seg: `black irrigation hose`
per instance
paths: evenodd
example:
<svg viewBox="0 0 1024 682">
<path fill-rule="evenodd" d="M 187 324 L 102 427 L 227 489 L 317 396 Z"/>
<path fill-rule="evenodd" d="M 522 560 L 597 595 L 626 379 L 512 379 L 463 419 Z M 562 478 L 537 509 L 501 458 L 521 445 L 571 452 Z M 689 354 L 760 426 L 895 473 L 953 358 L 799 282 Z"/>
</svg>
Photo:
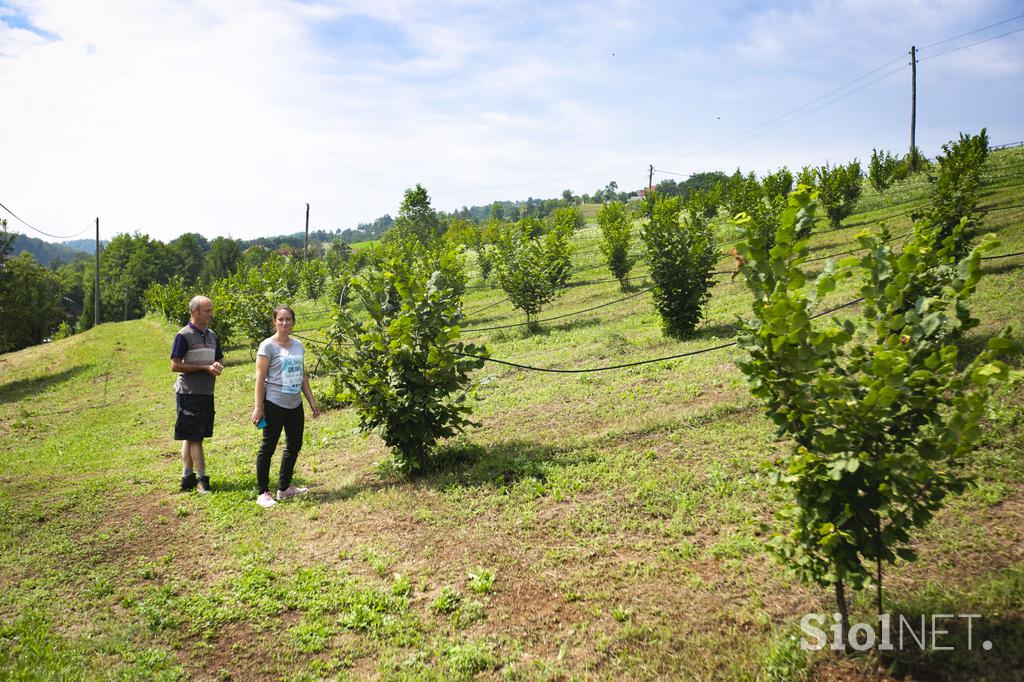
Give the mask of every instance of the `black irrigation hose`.
<svg viewBox="0 0 1024 682">
<path fill-rule="evenodd" d="M 606 263 L 598 263 L 598 264 L 575 270 L 570 273 L 570 276 L 583 272 L 606 266 Z M 482 284 L 478 285 L 468 285 L 466 289 L 478 290 L 489 289 L 495 289 L 499 288 L 489 284 Z M 640 254 L 629 254 L 637 257 Z M 574 255 L 579 255 L 579 252 L 574 252 Z"/>
<path fill-rule="evenodd" d="M 468 317 L 484 311 L 494 307 L 509 300 L 509 297 L 506 297 L 497 301 L 475 309 L 467 312 L 464 314 Z"/>
<path fill-rule="evenodd" d="M 292 336 L 312 344 L 325 344 L 328 342 L 321 340 L 316 340 L 298 333 L 292 332 L 291 335 Z M 310 330 L 302 330 L 305 332 Z"/>
<path fill-rule="evenodd" d="M 561 369 L 536 367 L 499 359 L 476 355 L 457 352 L 454 354 L 466 357 L 472 357 L 494 363 L 531 371 L 568 374 L 605 371 L 671 360 L 700 354 L 736 345 L 736 340 L 728 343 L 675 355 L 656 358 L 636 362 L 596 368 L 567 370 Z M 861 302 L 864 298 L 858 298 L 813 315 L 808 319 L 815 319 Z M 312 373 L 315 377 L 322 357 L 329 346 L 333 345 L 340 337 L 340 332 L 325 346 L 318 358 Z M 993 260 L 1020 256 L 1024 256 L 1024 251 L 1006 254 L 982 257 L 981 260 Z"/>
<path fill-rule="evenodd" d="M 1001 206 L 997 206 L 989 208 L 981 208 L 975 209 L 982 213 L 985 214 L 998 211 L 1015 209 L 1020 208 L 1024 208 L 1024 204 L 1015 204 L 1017 205 Z"/>
<path fill-rule="evenodd" d="M 877 224 L 882 222 L 907 215 L 924 206 L 917 206 L 880 219 L 858 222 L 813 232 L 813 235 L 821 235 L 865 225 Z M 607 266 L 606 262 L 575 270 L 571 274 L 576 274 Z M 917 201 L 928 198 L 931 194 L 915 197 L 889 206 L 896 206 Z M 470 285 L 465 288 L 474 290 L 489 289 L 495 289 L 494 285 L 482 284 L 480 285 Z M 744 236 L 740 238 L 715 245 L 721 247 L 734 245 L 744 240 Z M 600 280 L 596 282 L 588 282 L 587 284 L 605 283 L 619 280 Z M 588 251 L 577 251 L 572 255 L 579 255 L 596 251 L 592 249 Z M 728 258 L 728 254 L 721 254 L 718 259 Z M 724 273 L 712 273 L 715 274 L 731 274 L 731 270 Z M 825 219 L 820 216 L 816 219 Z M 630 254 L 635 256 L 640 254 Z"/>
<path fill-rule="evenodd" d="M 317 356 L 317 361 L 311 374 L 312 376 L 316 377 L 323 356 L 326 354 L 327 350 L 339 340 L 344 333 L 344 329 L 332 337 L 330 341 L 326 343 L 324 347 Z"/>
<path fill-rule="evenodd" d="M 571 374 L 588 373 L 613 370 L 672 360 L 701 354 L 737 345 L 735 340 L 730 342 L 689 352 L 615 365 L 592 368 L 572 369 L 542 368 L 484 356 L 458 352 L 453 353 L 465 357 L 472 357 L 494 363 L 526 370 L 550 373 Z M 861 302 L 864 298 L 859 298 L 811 316 L 811 320 L 831 313 L 841 309 Z"/>
<path fill-rule="evenodd" d="M 600 305 L 573 312 L 533 321 L 535 323 L 546 322 L 563 319 L 622 302 L 633 298 L 654 288 L 651 286 L 629 295 Z M 531 323 L 525 322 L 492 326 L 463 329 L 464 332 L 490 331 L 524 326 Z M 807 263 L 817 262 L 839 256 L 847 255 L 864 250 L 862 247 L 841 252 L 827 254 L 808 259 L 802 262 Z M 466 313 L 467 317 L 491 308 L 509 300 L 507 296 L 503 299 Z M 587 286 L 596 284 L 617 282 L 617 279 L 604 279 L 582 283 L 577 283 L 576 286 Z M 1024 205 L 997 207 L 990 209 L 976 209 L 983 213 L 987 213 L 992 211 L 1023 207 Z M 913 231 L 881 241 L 887 243 L 912 235 Z M 814 234 L 824 234 L 830 232 L 849 228 L 856 225 L 848 225 L 819 232 Z M 731 269 L 726 271 L 712 271 L 710 275 L 718 275 L 735 274 Z M 650 274 L 624 278 L 623 281 L 648 278 Z M 602 264 L 575 271 L 576 273 L 601 267 L 606 264 Z M 302 331 L 321 331 L 334 325 L 326 326 Z M 915 208 L 889 217 L 893 218 L 912 212 Z M 866 224 L 880 221 L 870 221 Z"/>
<path fill-rule="evenodd" d="M 630 295 L 602 304 L 578 311 L 532 321 L 536 323 L 545 322 L 562 319 L 619 303 L 633 298 L 654 288 L 652 285 Z M 524 326 L 531 323 L 525 322 L 485 327 L 467 328 L 463 332 L 489 331 Z M 805 259 L 804 263 L 816 262 L 838 256 L 847 255 L 864 250 L 864 246 L 856 249 Z M 721 270 L 708 273 L 713 276 L 732 275 L 736 271 L 730 270 Z M 881 241 L 887 243 L 912 235 L 912 231 Z M 617 282 L 616 278 L 587 282 L 586 285 Z M 647 278 L 651 275 L 639 275 L 639 276 L 623 278 L 626 280 Z"/>
<path fill-rule="evenodd" d="M 629 295 L 585 309 L 560 315 L 535 320 L 531 322 L 509 323 L 511 324 L 483 327 L 478 327 L 463 329 L 462 331 L 467 333 L 472 332 L 489 331 L 517 327 L 532 324 L 538 324 L 542 322 L 548 322 L 581 314 L 609 306 L 634 298 L 650 291 L 653 287 L 647 287 Z"/>
<path fill-rule="evenodd" d="M 992 260 L 1013 257 L 1024 255 L 1024 252 L 1014 252 L 1016 253 L 1005 254 L 994 256 L 985 256 L 981 257 L 981 260 Z"/>
<path fill-rule="evenodd" d="M 801 263 L 807 263 L 816 262 L 839 256 L 847 255 L 861 251 L 866 250 L 866 246 L 857 248 L 841 252 L 827 254 L 804 260 Z M 881 244 L 885 244 L 903 238 L 913 235 L 913 229 L 911 231 L 903 234 L 891 237 L 880 242 Z"/>
</svg>

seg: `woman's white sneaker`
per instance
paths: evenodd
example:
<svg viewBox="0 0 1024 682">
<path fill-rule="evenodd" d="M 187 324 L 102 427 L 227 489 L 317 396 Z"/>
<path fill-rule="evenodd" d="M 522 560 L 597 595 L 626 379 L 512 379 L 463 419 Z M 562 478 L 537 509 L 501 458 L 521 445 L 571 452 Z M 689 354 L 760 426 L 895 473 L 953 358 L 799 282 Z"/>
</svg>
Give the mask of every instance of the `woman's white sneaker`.
<svg viewBox="0 0 1024 682">
<path fill-rule="evenodd" d="M 256 501 L 258 505 L 265 508 L 269 508 L 276 505 L 276 502 L 269 492 L 264 492 L 258 496 Z"/>
<path fill-rule="evenodd" d="M 308 488 L 304 487 L 297 487 L 291 484 L 286 490 L 277 490 L 277 500 L 282 501 L 298 496 L 308 494 Z"/>
</svg>

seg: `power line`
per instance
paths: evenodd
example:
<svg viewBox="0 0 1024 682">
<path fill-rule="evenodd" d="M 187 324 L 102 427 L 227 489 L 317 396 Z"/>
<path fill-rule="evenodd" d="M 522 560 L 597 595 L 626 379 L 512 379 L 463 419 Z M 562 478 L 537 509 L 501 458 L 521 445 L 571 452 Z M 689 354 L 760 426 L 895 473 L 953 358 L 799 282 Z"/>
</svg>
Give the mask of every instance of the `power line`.
<svg viewBox="0 0 1024 682">
<path fill-rule="evenodd" d="M 1024 31 L 1024 26 L 998 35 L 944 51 L 939 53 L 920 58 L 919 61 L 923 61 L 946 55 L 957 51 L 965 49 L 987 42 L 1008 36 L 1019 32 Z"/>
<path fill-rule="evenodd" d="M 780 121 L 770 128 L 767 129 L 758 135 L 742 140 L 737 140 L 726 145 L 722 142 L 719 146 L 725 145 L 726 148 L 739 144 L 748 142 L 762 134 L 766 133 L 788 124 L 814 113 L 843 99 L 859 92 L 877 83 L 901 72 L 906 68 L 906 64 L 901 66 L 886 73 L 879 77 L 874 79 L 855 89 L 844 93 L 811 109 L 801 112 L 788 121 Z"/>
<path fill-rule="evenodd" d="M 442 191 L 433 193 L 434 196 L 449 195 L 456 194 L 469 193 L 481 191 L 488 191 L 502 189 L 509 189 L 542 185 L 555 185 L 556 181 L 533 181 L 535 182 L 522 183 L 499 186 L 484 187 L 455 190 Z"/>
<path fill-rule="evenodd" d="M 670 171 L 659 169 L 654 169 L 654 172 L 657 173 L 675 176 L 682 177 L 689 177 L 694 174 L 690 173 L 689 174 Z"/>
<path fill-rule="evenodd" d="M 65 236 L 52 234 L 39 229 L 26 222 L 0 202 L 0 207 L 25 226 L 36 232 L 55 239 L 70 239 L 79 236 L 92 229 L 92 226 L 88 227 L 76 234 Z"/>
<path fill-rule="evenodd" d="M 929 49 L 938 45 L 964 37 L 1007 23 L 1023 18 L 1024 18 L 1024 13 L 989 25 L 948 38 L 941 40 L 919 48 L 920 50 Z"/>
<path fill-rule="evenodd" d="M 700 155 L 746 136 L 792 115 L 855 84 L 868 77 L 904 59 L 905 55 L 901 55 L 829 92 L 809 101 L 770 120 L 717 143 L 683 156 L 681 159 L 691 158 Z M 678 173 L 672 172 L 673 175 L 683 175 Z"/>
<path fill-rule="evenodd" d="M 800 112 L 802 117 L 819 110 L 869 86 L 902 71 L 903 66 L 884 75 L 858 88 L 808 111 L 803 111 L 812 105 L 826 99 L 904 59 L 905 55 L 900 56 L 827 93 L 803 104 L 761 124 L 714 144 L 681 157 L 680 160 L 694 157 L 748 137 L 752 133 L 757 132 Z M 1023 14 L 978 29 L 933 43 L 920 49 L 926 49 L 1022 18 Z M 936 57 L 1010 35 L 1024 29 L 1024 27 L 966 45 L 922 58 L 919 61 Z M 658 173 L 682 177 L 692 175 L 673 171 L 654 169 Z"/>
</svg>

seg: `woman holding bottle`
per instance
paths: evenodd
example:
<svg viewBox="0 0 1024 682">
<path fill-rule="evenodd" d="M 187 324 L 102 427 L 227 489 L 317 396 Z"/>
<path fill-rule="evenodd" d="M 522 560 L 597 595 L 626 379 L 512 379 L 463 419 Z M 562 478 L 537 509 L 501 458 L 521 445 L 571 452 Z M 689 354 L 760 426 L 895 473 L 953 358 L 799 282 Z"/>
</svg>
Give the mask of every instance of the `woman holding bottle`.
<svg viewBox="0 0 1024 682">
<path fill-rule="evenodd" d="M 315 420 L 320 413 L 304 369 L 304 346 L 298 339 L 290 338 L 295 322 L 295 313 L 287 304 L 274 307 L 273 318 L 275 334 L 261 342 L 256 356 L 256 380 L 254 394 L 254 407 L 251 417 L 252 423 L 258 426 L 263 423 L 262 442 L 257 455 L 256 464 L 257 481 L 259 493 L 256 503 L 265 508 L 273 507 L 277 501 L 283 501 L 308 492 L 308 488 L 292 486 L 292 478 L 297 457 L 302 445 L 305 418 L 302 402 L 302 394 L 306 397 Z M 281 461 L 276 499 L 269 493 L 269 472 L 271 459 L 279 441 L 282 429 L 285 433 L 285 446 Z"/>
</svg>

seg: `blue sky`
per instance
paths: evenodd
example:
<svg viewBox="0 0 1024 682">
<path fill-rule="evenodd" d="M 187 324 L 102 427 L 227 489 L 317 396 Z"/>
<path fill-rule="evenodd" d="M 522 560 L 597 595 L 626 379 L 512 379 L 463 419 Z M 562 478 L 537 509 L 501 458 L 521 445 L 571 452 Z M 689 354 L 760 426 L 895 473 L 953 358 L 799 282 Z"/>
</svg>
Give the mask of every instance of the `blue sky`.
<svg viewBox="0 0 1024 682">
<path fill-rule="evenodd" d="M 904 151 L 909 139 L 910 90 L 909 50 L 1018 16 L 996 27 L 921 50 L 918 77 L 918 143 L 930 156 L 959 132 L 987 127 L 995 144 L 1024 138 L 1024 31 L 948 53 L 955 48 L 1024 27 L 1020 1 L 883 2 L 874 0 L 773 3 L 609 2 L 295 2 L 111 0 L 98 6 L 69 0 L 0 0 L 0 201 L 36 227 L 62 236 L 85 230 L 98 215 L 105 235 L 138 230 L 167 241 L 185 230 L 246 238 L 301 230 L 308 201 L 312 228 L 346 228 L 396 211 L 404 189 L 420 181 L 443 210 L 507 199 L 590 192 L 614 179 L 624 189 L 645 185 L 648 165 L 678 173 L 770 169 L 868 158 L 873 147 Z M 770 125 L 757 128 L 868 73 L 863 79 Z M 33 234 L 11 219 L 9 227 Z"/>
</svg>

